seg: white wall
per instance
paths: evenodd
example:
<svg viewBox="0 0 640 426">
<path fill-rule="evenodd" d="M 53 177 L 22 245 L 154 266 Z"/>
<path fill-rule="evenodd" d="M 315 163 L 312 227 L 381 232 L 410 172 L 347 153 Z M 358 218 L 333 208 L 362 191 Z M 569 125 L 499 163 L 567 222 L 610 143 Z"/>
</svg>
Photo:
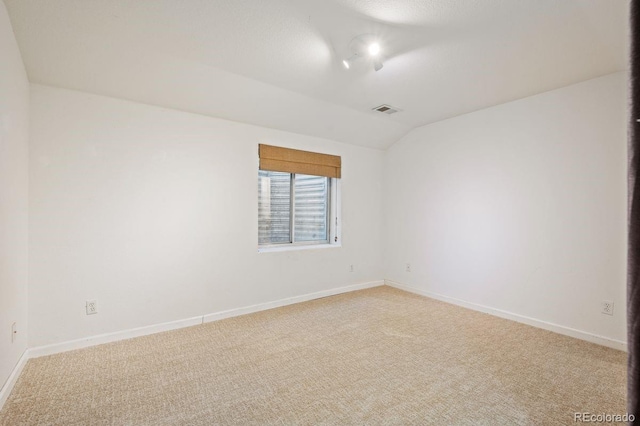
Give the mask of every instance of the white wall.
<svg viewBox="0 0 640 426">
<path fill-rule="evenodd" d="M 384 205 L 386 279 L 422 290 L 572 328 L 625 342 L 626 170 L 626 76 L 618 73 L 418 128 L 389 149 L 385 162 Z M 601 300 L 614 300 L 616 313 L 612 317 L 600 314 Z M 405 263 L 411 263 L 411 272 L 405 272 Z"/>
<path fill-rule="evenodd" d="M 362 282 L 386 278 L 416 288 L 615 339 L 625 341 L 626 164 L 626 77 L 619 73 L 418 128 L 385 153 L 330 141 L 78 92 L 33 85 L 31 90 L 29 343 L 32 347 L 206 314 Z M 343 155 L 343 189 L 343 248 L 257 254 L 257 143 L 266 143 Z M 83 303 L 88 299 L 98 299 L 100 314 L 86 317 Z M 601 300 L 615 301 L 614 317 L 600 314 Z M 412 263 L 412 273 L 404 272 L 406 262 Z M 356 273 L 348 272 L 350 263 L 356 265 Z"/>
<path fill-rule="evenodd" d="M 37 346 L 206 314 L 382 278 L 381 239 L 381 173 L 383 152 L 321 139 L 83 93 L 36 85 L 31 87 L 30 181 L 30 346 Z M 265 143 L 341 155 L 343 160 L 342 197 L 342 248 L 337 248 L 258 254 L 257 249 L 257 144 Z M 99 314 L 85 316 L 86 299 L 98 299 Z M 355 264 L 355 272 L 349 272 L 349 264 Z"/>
<path fill-rule="evenodd" d="M 18 360 L 27 347 L 27 292 L 28 270 L 28 127 L 29 83 L 4 4 L 0 0 L 0 248 L 0 389 L 6 381 Z M 12 322 L 17 322 L 18 330 L 15 341 L 11 343 L 11 326 Z"/>
</svg>

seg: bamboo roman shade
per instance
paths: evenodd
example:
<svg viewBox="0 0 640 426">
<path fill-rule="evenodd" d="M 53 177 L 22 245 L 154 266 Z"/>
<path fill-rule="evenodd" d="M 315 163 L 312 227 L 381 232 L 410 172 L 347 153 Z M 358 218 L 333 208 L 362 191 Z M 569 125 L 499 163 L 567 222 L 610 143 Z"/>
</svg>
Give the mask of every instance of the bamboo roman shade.
<svg viewBox="0 0 640 426">
<path fill-rule="evenodd" d="M 260 170 L 283 172 L 339 178 L 341 177 L 341 157 L 332 155 L 297 150 L 261 144 L 259 146 Z"/>
</svg>

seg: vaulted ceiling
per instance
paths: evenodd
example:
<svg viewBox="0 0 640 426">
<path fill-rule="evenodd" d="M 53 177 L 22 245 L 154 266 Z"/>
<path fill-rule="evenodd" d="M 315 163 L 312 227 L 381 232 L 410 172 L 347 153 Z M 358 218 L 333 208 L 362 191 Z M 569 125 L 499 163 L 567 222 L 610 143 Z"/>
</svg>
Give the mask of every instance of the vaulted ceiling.
<svg viewBox="0 0 640 426">
<path fill-rule="evenodd" d="M 5 0 L 31 82 L 116 97 L 381 149 L 385 149 L 415 127 L 606 74 L 627 69 L 627 0 L 180 0 Z M 372 34 L 379 38 L 385 65 L 378 73 L 364 59 L 347 71 L 340 62 L 349 55 L 348 44 L 358 34 Z M 385 102 L 403 111 L 389 116 L 370 109 Z"/>
</svg>

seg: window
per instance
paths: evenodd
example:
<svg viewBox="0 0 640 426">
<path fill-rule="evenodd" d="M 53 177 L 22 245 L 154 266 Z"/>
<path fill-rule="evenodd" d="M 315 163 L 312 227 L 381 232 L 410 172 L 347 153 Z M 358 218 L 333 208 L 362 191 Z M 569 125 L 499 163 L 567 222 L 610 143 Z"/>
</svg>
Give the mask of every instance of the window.
<svg viewBox="0 0 640 426">
<path fill-rule="evenodd" d="M 338 200 L 337 191 L 340 162 L 340 157 L 311 153 L 283 148 L 260 145 L 260 169 L 258 173 L 258 243 L 260 248 L 325 244 L 334 244 L 338 242 L 337 228 L 338 222 Z M 325 162 L 316 167 L 321 160 Z M 334 162 L 327 166 L 327 161 Z"/>
<path fill-rule="evenodd" d="M 259 245 L 266 245 L 294 243 L 329 243 L 330 235 L 329 230 L 330 226 L 329 219 L 331 214 L 330 203 L 330 193 L 331 179 L 327 177 L 279 172 L 259 171 L 258 196 L 259 214 Z"/>
</svg>

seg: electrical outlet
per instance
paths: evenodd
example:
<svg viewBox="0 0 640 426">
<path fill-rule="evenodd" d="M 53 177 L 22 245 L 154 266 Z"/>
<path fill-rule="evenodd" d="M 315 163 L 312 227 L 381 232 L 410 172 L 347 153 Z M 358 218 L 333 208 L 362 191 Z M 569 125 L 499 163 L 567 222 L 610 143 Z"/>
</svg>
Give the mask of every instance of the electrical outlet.
<svg viewBox="0 0 640 426">
<path fill-rule="evenodd" d="M 405 271 L 406 269 L 406 272 L 411 272 L 411 265 L 412 264 L 408 263 L 406 265 Z"/>
<path fill-rule="evenodd" d="M 86 303 L 86 314 L 88 315 L 97 314 L 98 312 L 97 301 L 95 300 L 87 300 Z"/>
<path fill-rule="evenodd" d="M 16 322 L 13 322 L 11 326 L 11 342 L 13 343 L 17 337 L 17 326 Z"/>
<path fill-rule="evenodd" d="M 352 263 L 350 266 L 350 272 L 354 272 L 354 266 Z"/>
<path fill-rule="evenodd" d="M 601 304 L 601 312 L 602 314 L 613 315 L 614 306 L 614 302 L 612 301 L 602 301 Z"/>
</svg>

